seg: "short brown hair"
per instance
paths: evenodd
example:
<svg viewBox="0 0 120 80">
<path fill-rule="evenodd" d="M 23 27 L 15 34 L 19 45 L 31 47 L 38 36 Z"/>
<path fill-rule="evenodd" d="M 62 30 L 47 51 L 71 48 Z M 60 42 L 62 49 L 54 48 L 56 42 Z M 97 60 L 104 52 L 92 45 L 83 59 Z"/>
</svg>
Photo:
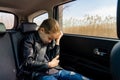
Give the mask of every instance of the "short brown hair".
<svg viewBox="0 0 120 80">
<path fill-rule="evenodd" d="M 44 28 L 46 33 L 47 33 L 47 34 L 60 32 L 60 28 L 59 24 L 55 19 L 51 18 L 44 20 L 40 26 L 38 30 L 40 30 L 40 28 Z"/>
</svg>

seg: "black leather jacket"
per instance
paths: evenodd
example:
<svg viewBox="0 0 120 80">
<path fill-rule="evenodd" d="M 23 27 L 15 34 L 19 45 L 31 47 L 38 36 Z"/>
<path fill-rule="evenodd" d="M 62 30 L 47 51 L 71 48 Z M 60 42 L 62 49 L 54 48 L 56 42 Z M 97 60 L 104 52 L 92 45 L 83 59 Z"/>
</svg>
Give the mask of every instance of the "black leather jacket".
<svg viewBox="0 0 120 80">
<path fill-rule="evenodd" d="M 55 45 L 55 41 L 54 40 L 49 44 L 47 45 L 43 44 L 43 43 L 40 38 L 38 32 L 33 32 L 35 33 L 31 33 L 24 38 L 24 42 L 22 43 L 24 43 L 23 47 L 23 51 L 25 63 L 27 69 L 30 70 L 37 72 L 45 72 L 50 69 L 48 66 L 48 62 L 52 60 L 54 57 L 60 53 L 59 51 L 60 49 L 58 45 Z M 61 67 L 57 66 L 57 67 L 54 68 L 58 69 L 62 69 Z"/>
</svg>

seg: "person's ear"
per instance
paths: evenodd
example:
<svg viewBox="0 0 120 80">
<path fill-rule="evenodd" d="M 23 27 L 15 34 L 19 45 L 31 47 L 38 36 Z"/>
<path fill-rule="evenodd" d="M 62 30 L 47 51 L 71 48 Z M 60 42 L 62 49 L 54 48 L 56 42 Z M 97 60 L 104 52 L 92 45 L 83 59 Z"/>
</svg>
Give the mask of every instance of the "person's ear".
<svg viewBox="0 0 120 80">
<path fill-rule="evenodd" d="M 42 29 L 41 27 L 40 32 L 44 32 L 45 31 L 43 27 Z"/>
</svg>

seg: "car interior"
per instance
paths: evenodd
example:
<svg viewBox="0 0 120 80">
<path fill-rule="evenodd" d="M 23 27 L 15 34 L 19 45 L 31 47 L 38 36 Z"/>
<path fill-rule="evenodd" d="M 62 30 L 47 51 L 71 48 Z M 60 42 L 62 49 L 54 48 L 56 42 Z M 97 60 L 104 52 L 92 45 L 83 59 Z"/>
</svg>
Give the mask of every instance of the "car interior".
<svg viewBox="0 0 120 80">
<path fill-rule="evenodd" d="M 81 74 L 94 80 L 120 80 L 120 41 L 119 43 L 120 35 L 120 9 L 119 11 L 120 5 L 120 1 L 118 0 L 117 5 L 117 23 L 116 21 L 117 27 L 117 31 L 118 39 L 110 38 L 95 37 L 91 36 L 72 34 L 64 33 L 63 37 L 61 38 L 60 45 L 60 65 L 65 69 L 74 71 Z M 11 13 L 15 15 L 14 20 L 14 24 L 12 29 L 7 29 L 5 24 L 1 22 L 1 16 L 0 19 L 0 80 L 33 80 L 32 75 L 28 76 L 25 77 L 27 78 L 21 79 L 18 75 L 19 70 L 22 63 L 22 58 L 23 54 L 20 53 L 21 40 L 28 34 L 37 30 L 39 26 L 35 23 L 33 22 L 33 18 L 41 14 L 45 13 L 45 11 L 47 11 L 49 16 L 47 17 L 51 17 L 54 18 L 59 21 L 59 16 L 58 18 L 60 8 L 58 8 L 58 5 L 75 1 L 77 0 L 32 0 L 34 1 L 26 0 L 0 0 L 0 11 L 3 12 L 7 13 Z"/>
</svg>

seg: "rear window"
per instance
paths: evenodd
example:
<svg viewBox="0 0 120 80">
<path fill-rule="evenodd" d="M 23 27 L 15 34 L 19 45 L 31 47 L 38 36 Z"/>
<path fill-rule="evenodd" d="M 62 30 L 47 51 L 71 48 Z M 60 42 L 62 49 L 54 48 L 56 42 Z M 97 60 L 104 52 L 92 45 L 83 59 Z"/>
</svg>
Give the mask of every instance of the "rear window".
<svg viewBox="0 0 120 80">
<path fill-rule="evenodd" d="M 4 23 L 4 24 L 7 30 L 8 29 L 12 29 L 14 26 L 14 22 L 15 16 L 13 14 L 4 12 L 0 12 L 0 22 Z"/>
</svg>

